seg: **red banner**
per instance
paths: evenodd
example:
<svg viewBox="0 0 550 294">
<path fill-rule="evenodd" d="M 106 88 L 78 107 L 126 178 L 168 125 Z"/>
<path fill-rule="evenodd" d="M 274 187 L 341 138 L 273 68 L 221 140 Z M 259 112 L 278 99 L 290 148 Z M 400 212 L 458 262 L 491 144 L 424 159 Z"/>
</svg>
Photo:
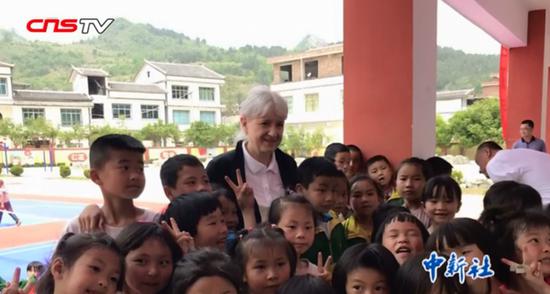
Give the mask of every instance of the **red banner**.
<svg viewBox="0 0 550 294">
<path fill-rule="evenodd" d="M 502 131 L 502 135 L 505 143 L 507 142 L 508 136 L 507 132 L 508 124 L 508 107 L 507 103 L 508 89 L 508 78 L 509 56 L 509 49 L 502 46 L 501 49 L 500 61 L 499 80 L 499 90 L 500 110 Z"/>
</svg>

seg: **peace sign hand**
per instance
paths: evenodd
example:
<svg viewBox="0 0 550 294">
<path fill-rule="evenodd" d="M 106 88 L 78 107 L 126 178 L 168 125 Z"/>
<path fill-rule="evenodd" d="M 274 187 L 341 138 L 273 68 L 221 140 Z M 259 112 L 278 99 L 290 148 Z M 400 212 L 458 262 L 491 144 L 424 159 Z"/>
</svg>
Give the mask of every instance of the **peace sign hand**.
<svg viewBox="0 0 550 294">
<path fill-rule="evenodd" d="M 550 293 L 550 286 L 544 281 L 544 277 L 542 271 L 542 263 L 539 261 L 535 261 L 530 264 L 520 264 L 505 258 L 502 258 L 501 261 L 510 267 L 510 271 L 517 274 L 521 274 L 531 287 L 537 291 L 537 293 Z M 527 248 L 522 249 L 522 260 L 526 261 L 526 254 Z M 515 293 L 513 292 L 507 292 L 510 293 Z"/>
<path fill-rule="evenodd" d="M 224 178 L 226 182 L 230 187 L 233 191 L 237 199 L 238 203 L 242 210 L 253 208 L 254 204 L 254 196 L 252 188 L 249 187 L 246 182 L 243 182 L 240 169 L 237 169 L 236 172 L 237 183 L 236 184 L 227 176 Z"/>
<path fill-rule="evenodd" d="M 21 270 L 19 267 L 16 267 L 13 274 L 12 281 L 7 284 L 6 288 L 3 289 L 1 293 L 4 294 L 25 294 L 29 293 L 29 292 L 34 284 L 35 283 L 29 280 L 26 285 L 24 289 L 19 289 L 20 276 Z"/>
<path fill-rule="evenodd" d="M 182 250 L 183 255 L 187 255 L 187 254 L 195 249 L 194 239 L 188 232 L 180 230 L 178 225 L 174 218 L 171 217 L 170 220 L 171 226 L 165 221 L 162 222 L 162 226 L 167 230 L 168 230 Z"/>
<path fill-rule="evenodd" d="M 330 284 L 332 279 L 332 274 L 331 270 L 332 264 L 332 256 L 329 256 L 326 261 L 324 265 L 323 264 L 323 256 L 322 252 L 318 252 L 317 260 L 318 276 L 328 283 Z"/>
</svg>

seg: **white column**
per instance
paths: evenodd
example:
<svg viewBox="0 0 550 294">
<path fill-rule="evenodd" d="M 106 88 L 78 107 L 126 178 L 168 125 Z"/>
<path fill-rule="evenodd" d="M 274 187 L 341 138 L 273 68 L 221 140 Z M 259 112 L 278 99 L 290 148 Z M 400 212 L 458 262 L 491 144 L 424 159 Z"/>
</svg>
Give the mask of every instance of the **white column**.
<svg viewBox="0 0 550 294">
<path fill-rule="evenodd" d="M 435 119 L 436 89 L 437 31 L 437 0 L 414 0 L 413 5 L 413 91 L 412 154 L 422 158 L 427 158 L 433 156 L 435 152 Z"/>
</svg>

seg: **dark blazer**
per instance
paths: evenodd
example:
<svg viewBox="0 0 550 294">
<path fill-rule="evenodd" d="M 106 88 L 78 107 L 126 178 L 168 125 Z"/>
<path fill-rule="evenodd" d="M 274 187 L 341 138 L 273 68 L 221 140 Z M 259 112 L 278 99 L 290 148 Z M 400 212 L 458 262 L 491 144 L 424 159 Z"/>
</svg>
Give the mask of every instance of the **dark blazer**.
<svg viewBox="0 0 550 294">
<path fill-rule="evenodd" d="M 246 181 L 245 166 L 243 148 L 243 141 L 239 141 L 234 150 L 225 153 L 217 156 L 211 160 L 206 168 L 207 173 L 210 181 L 224 187 L 228 192 L 232 193 L 231 189 L 227 184 L 224 178 L 227 175 L 232 181 L 236 183 L 236 170 L 240 169 L 243 181 Z M 279 149 L 275 149 L 275 156 L 279 169 L 283 186 L 285 190 L 295 190 L 295 187 L 298 181 L 297 166 L 295 160 L 290 156 Z M 260 215 L 258 206 L 255 203 L 255 212 L 257 224 L 262 221 Z"/>
</svg>

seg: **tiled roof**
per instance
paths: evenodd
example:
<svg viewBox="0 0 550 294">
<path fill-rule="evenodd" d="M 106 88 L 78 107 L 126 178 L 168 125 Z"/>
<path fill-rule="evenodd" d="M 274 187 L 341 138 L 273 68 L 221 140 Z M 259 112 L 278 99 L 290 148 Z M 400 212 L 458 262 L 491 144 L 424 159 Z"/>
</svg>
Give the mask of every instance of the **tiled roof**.
<svg viewBox="0 0 550 294">
<path fill-rule="evenodd" d="M 163 89 L 156 85 L 152 84 L 140 84 L 136 83 L 118 82 L 110 82 L 108 83 L 110 91 L 129 92 L 152 93 L 157 93 L 164 94 L 165 92 Z"/>
<path fill-rule="evenodd" d="M 154 67 L 168 76 L 189 77 L 201 78 L 212 79 L 224 79 L 224 76 L 202 65 L 192 64 L 166 63 L 162 62 L 146 61 L 146 63 Z"/>
<path fill-rule="evenodd" d="M 106 77 L 110 75 L 105 71 L 102 69 L 88 68 L 84 68 L 74 67 L 73 65 L 73 70 L 84 76 Z"/>
<path fill-rule="evenodd" d="M 24 100 L 47 101 L 74 102 L 89 102 L 93 100 L 87 95 L 80 93 L 69 92 L 63 91 L 50 91 L 28 90 L 14 90 L 13 100 Z"/>
</svg>

